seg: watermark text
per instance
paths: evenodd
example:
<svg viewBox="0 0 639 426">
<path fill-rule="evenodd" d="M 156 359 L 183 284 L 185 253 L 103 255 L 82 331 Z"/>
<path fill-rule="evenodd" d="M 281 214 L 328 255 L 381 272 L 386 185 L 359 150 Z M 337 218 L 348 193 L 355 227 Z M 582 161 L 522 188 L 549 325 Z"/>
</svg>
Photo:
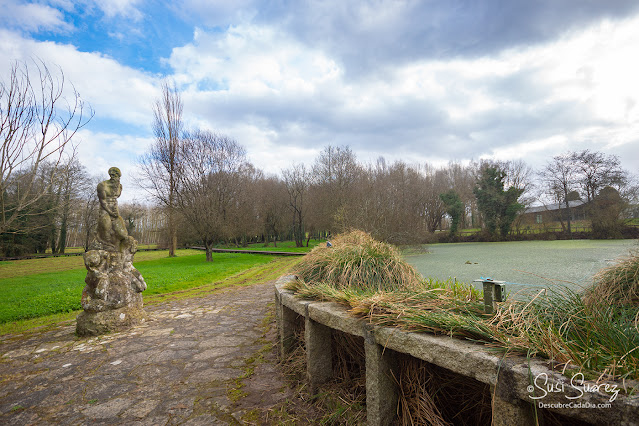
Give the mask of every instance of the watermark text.
<svg viewBox="0 0 639 426">
<path fill-rule="evenodd" d="M 615 401 L 620 391 L 617 385 L 608 383 L 600 384 L 586 383 L 583 373 L 575 373 L 568 384 L 562 383 L 550 383 L 547 373 L 541 373 L 534 377 L 533 383 L 527 387 L 527 391 L 530 393 L 529 398 L 533 400 L 542 400 L 550 394 L 559 393 L 563 394 L 566 399 L 571 400 L 578 400 L 588 393 L 598 393 L 602 392 L 609 395 L 609 404 Z M 588 404 L 595 407 L 577 407 L 575 403 L 573 407 L 564 407 L 567 408 L 609 408 L 607 407 L 596 407 L 598 405 L 607 405 L 605 404 L 584 403 L 582 404 Z M 541 407 L 540 401 L 540 408 L 564 408 L 562 407 Z M 552 404 L 542 404 L 545 405 L 554 405 Z M 571 404 L 569 403 L 563 405 Z"/>
</svg>

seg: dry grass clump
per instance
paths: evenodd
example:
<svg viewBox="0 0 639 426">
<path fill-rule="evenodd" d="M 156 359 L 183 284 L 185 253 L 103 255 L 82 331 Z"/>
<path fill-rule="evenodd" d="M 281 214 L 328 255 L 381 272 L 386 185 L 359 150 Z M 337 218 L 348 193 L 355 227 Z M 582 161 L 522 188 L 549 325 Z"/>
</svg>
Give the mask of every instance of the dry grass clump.
<svg viewBox="0 0 639 426">
<path fill-rule="evenodd" d="M 399 251 L 394 247 L 388 244 L 374 240 L 369 234 L 361 231 L 352 231 L 345 234 L 340 235 L 331 241 L 333 247 L 316 247 L 298 264 L 293 272 L 304 282 L 316 284 L 323 283 L 334 288 L 341 289 L 390 291 L 411 288 L 420 283 L 421 279 L 419 273 L 410 265 L 403 260 Z"/>
<path fill-rule="evenodd" d="M 299 316 L 294 330 L 296 344 L 292 347 L 280 365 L 291 387 L 295 388 L 296 397 L 312 408 L 313 413 L 297 412 L 296 407 L 291 407 L 288 403 L 271 411 L 267 419 L 270 424 L 312 424 L 335 425 L 358 425 L 366 423 L 365 362 L 364 342 L 363 338 L 349 335 L 345 333 L 333 330 L 331 338 L 333 377 L 331 381 L 320 386 L 318 392 L 312 396 L 308 391 L 306 379 L 306 351 L 304 343 L 304 318 Z"/>
<path fill-rule="evenodd" d="M 423 281 L 420 287 L 415 286 L 413 290 L 393 291 L 379 291 L 348 288 L 338 289 L 324 282 L 316 284 L 298 280 L 287 285 L 288 289 L 295 291 L 298 296 L 308 299 L 337 302 L 349 307 L 352 314 L 365 318 L 375 325 L 400 327 L 404 330 L 448 335 L 486 343 L 494 341 L 491 329 L 483 319 L 488 317 L 483 310 L 482 294 L 469 285 L 452 282 Z"/>
<path fill-rule="evenodd" d="M 601 301 L 605 301 L 610 304 L 639 306 L 639 250 L 635 252 L 613 265 L 598 272 L 594 278 L 594 285 L 586 292 L 585 301 L 588 305 L 596 304 Z"/>
<path fill-rule="evenodd" d="M 332 334 L 332 355 L 333 379 L 321 388 L 320 397 L 323 401 L 323 406 L 329 409 L 330 415 L 324 417 L 324 424 L 350 424 L 357 425 L 366 423 L 366 387 L 364 338 L 347 334 L 333 329 Z"/>
<path fill-rule="evenodd" d="M 548 294 L 541 292 L 529 301 L 512 301 L 501 306 L 490 322 L 491 333 L 498 346 L 513 352 L 550 359 L 566 366 L 575 366 L 593 378 L 622 379 L 639 379 L 639 255 L 636 253 L 605 269 L 595 275 L 595 284 L 582 295 L 567 288 L 560 288 Z"/>
<path fill-rule="evenodd" d="M 413 331 L 447 335 L 487 342 L 493 341 L 489 328 L 482 319 L 485 316 L 481 293 L 470 286 L 449 281 L 441 282 L 428 281 L 423 284 L 421 289 L 399 292 L 379 292 L 372 295 L 356 297 L 350 299 L 351 312 L 355 315 L 365 317 L 372 323 L 383 326 L 396 326 L 408 331 Z"/>
</svg>

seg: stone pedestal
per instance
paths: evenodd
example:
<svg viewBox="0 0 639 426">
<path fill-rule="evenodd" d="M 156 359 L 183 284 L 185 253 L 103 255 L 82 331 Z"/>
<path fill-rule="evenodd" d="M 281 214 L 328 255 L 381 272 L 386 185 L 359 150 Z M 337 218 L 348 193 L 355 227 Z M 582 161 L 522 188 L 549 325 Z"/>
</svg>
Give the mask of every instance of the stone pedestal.
<svg viewBox="0 0 639 426">
<path fill-rule="evenodd" d="M 146 284 L 139 271 L 133 267 L 132 263 L 134 254 L 137 249 L 137 243 L 130 235 L 123 243 L 120 251 L 105 250 L 100 248 L 90 250 L 84 254 L 84 260 L 87 271 L 81 304 L 84 310 L 77 318 L 76 334 L 80 336 L 97 335 L 115 331 L 119 331 L 144 322 L 146 315 L 143 309 L 143 304 L 141 292 L 146 289 Z"/>
<path fill-rule="evenodd" d="M 125 307 L 109 311 L 99 312 L 92 313 L 85 311 L 78 315 L 77 319 L 76 332 L 77 336 L 94 336 L 119 331 L 125 330 L 133 326 L 143 323 L 146 319 L 146 312 L 141 308 L 131 307 Z"/>
</svg>

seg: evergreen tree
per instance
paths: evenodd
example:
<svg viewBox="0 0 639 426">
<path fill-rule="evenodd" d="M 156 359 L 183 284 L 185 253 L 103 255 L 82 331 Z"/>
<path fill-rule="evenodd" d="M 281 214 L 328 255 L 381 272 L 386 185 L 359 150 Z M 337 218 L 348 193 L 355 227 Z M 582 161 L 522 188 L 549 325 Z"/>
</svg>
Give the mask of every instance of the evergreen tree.
<svg viewBox="0 0 639 426">
<path fill-rule="evenodd" d="M 465 211 L 465 206 L 460 197 L 455 190 L 451 190 L 447 192 L 440 194 L 440 198 L 446 207 L 446 212 L 450 215 L 452 220 L 450 230 L 450 235 L 453 236 L 457 232 L 459 224 L 462 218 Z"/>
<path fill-rule="evenodd" d="M 523 192 L 523 190 L 514 186 L 504 190 L 504 181 L 506 177 L 506 173 L 498 168 L 494 167 L 487 167 L 482 170 L 476 186 L 473 191 L 477 199 L 478 208 L 483 217 L 488 233 L 493 237 L 498 237 L 505 238 L 510 231 L 512 224 L 518 213 L 524 206 L 517 201 Z"/>
</svg>

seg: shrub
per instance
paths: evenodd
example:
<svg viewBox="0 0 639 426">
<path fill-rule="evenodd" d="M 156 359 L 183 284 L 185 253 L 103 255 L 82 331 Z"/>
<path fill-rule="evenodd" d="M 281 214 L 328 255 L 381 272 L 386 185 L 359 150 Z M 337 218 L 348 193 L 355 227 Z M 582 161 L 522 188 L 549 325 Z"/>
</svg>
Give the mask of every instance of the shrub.
<svg viewBox="0 0 639 426">
<path fill-rule="evenodd" d="M 300 262 L 293 272 L 304 282 L 315 284 L 322 284 L 338 289 L 389 291 L 412 288 L 421 282 L 421 278 L 416 270 L 402 259 L 399 251 L 392 245 L 374 240 L 369 234 L 361 231 L 353 231 L 340 235 L 331 241 L 333 247 L 316 247 Z"/>
</svg>

